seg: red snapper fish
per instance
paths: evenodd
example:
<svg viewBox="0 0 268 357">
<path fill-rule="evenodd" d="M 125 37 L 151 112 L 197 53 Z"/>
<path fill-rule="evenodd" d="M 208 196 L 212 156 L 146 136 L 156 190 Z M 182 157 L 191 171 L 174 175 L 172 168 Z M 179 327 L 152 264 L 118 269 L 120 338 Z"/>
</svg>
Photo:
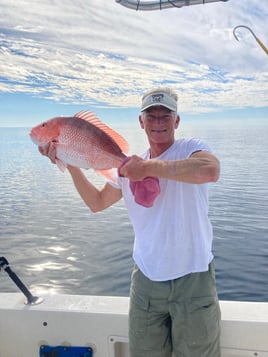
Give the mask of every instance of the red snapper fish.
<svg viewBox="0 0 268 357">
<path fill-rule="evenodd" d="M 32 129 L 29 135 L 34 143 L 42 147 L 52 142 L 56 145 L 56 164 L 62 172 L 69 165 L 86 169 L 91 168 L 97 171 L 108 178 L 112 178 L 111 171 L 112 168 L 119 168 L 125 158 L 129 148 L 127 141 L 120 135 L 98 119 L 95 114 L 89 111 L 82 111 L 71 117 L 56 117 L 38 125 Z"/>
<path fill-rule="evenodd" d="M 129 148 L 127 141 L 120 135 L 98 119 L 92 112 L 86 111 L 82 111 L 71 117 L 59 117 L 53 118 L 33 128 L 30 133 L 31 140 L 38 146 L 43 147 L 50 143 L 54 143 L 56 147 L 56 163 L 62 172 L 69 165 L 86 169 L 91 168 L 102 174 L 107 178 L 114 180 L 111 170 L 117 168 L 119 177 L 121 167 L 125 165 L 130 159 L 126 154 Z M 136 202 L 141 205 L 148 208 L 153 206 L 155 200 L 160 193 L 159 178 L 151 177 L 145 177 L 142 181 L 130 182 L 130 188 Z"/>
</svg>

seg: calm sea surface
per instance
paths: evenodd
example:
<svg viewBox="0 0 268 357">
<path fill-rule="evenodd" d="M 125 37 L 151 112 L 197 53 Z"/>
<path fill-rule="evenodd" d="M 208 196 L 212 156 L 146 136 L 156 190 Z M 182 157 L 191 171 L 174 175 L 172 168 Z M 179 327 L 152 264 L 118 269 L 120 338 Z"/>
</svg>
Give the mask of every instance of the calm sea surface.
<svg viewBox="0 0 268 357">
<path fill-rule="evenodd" d="M 91 213 L 81 200 L 74 188 L 68 173 L 62 173 L 44 157 L 40 155 L 28 136 L 29 128 L 0 128 L 0 256 L 5 256 L 13 269 L 33 293 L 51 292 L 73 294 L 110 295 L 127 296 L 129 292 L 129 283 L 133 262 L 131 257 L 133 240 L 133 233 L 124 204 L 121 202 L 103 212 L 95 214 Z M 214 250 L 219 298 L 225 300 L 268 301 L 268 117 L 267 120 L 227 121 L 193 121 L 183 122 L 177 132 L 177 136 L 195 136 L 206 140 L 221 161 L 221 179 L 215 184 L 210 184 L 210 216 L 214 229 Z M 121 127 L 117 124 L 112 127 L 120 132 L 130 143 L 132 153 L 142 153 L 147 147 L 145 135 L 137 124 Z M 17 288 L 5 272 L 0 271 L 0 292 L 16 292 Z M 89 169 L 86 174 L 100 188 L 105 181 Z"/>
</svg>

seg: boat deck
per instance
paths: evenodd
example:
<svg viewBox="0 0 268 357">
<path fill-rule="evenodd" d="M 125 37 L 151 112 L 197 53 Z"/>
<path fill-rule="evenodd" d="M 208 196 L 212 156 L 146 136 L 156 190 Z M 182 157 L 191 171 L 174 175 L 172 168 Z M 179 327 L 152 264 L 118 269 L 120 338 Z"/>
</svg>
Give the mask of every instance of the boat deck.
<svg viewBox="0 0 268 357">
<path fill-rule="evenodd" d="M 31 357 L 40 356 L 40 347 L 45 345 L 56 346 L 85 346 L 93 348 L 93 357 L 128 357 L 128 311 L 129 299 L 125 297 L 62 295 L 46 295 L 42 303 L 37 305 L 24 305 L 24 296 L 19 293 L 0 293 L 0 357 Z M 221 339 L 222 357 L 268 357 L 268 303 L 221 301 L 222 321 L 222 334 Z"/>
</svg>

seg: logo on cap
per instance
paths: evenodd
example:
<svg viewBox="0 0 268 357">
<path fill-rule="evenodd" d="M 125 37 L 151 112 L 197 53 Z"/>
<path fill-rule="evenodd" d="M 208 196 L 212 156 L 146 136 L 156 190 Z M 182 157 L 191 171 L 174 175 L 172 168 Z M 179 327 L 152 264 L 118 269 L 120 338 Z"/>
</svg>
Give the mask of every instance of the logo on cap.
<svg viewBox="0 0 268 357">
<path fill-rule="evenodd" d="M 163 102 L 164 100 L 164 95 L 162 94 L 153 94 L 152 97 L 152 101 L 156 103 Z"/>
</svg>

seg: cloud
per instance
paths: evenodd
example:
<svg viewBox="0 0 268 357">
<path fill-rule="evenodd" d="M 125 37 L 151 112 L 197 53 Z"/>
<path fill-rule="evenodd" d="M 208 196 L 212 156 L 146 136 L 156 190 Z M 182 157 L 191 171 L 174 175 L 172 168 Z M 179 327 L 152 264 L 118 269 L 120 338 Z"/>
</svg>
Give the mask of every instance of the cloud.
<svg viewBox="0 0 268 357">
<path fill-rule="evenodd" d="M 141 95 L 146 89 L 163 84 L 172 86 L 178 91 L 181 110 L 188 113 L 210 112 L 247 106 L 252 107 L 267 107 L 268 80 L 268 57 L 249 33 L 244 29 L 239 30 L 242 37 L 238 43 L 234 38 L 232 32 L 233 27 L 239 24 L 249 25 L 262 40 L 268 39 L 268 30 L 266 25 L 267 13 L 265 3 L 254 0 L 220 2 L 152 12 L 143 12 L 126 9 L 112 0 L 58 1 L 44 0 L 41 4 L 29 1 L 0 0 L 2 18 L 0 32 L 0 91 L 7 93 L 28 93 L 34 96 L 64 103 L 83 104 L 94 107 L 135 107 L 139 105 Z"/>
</svg>

